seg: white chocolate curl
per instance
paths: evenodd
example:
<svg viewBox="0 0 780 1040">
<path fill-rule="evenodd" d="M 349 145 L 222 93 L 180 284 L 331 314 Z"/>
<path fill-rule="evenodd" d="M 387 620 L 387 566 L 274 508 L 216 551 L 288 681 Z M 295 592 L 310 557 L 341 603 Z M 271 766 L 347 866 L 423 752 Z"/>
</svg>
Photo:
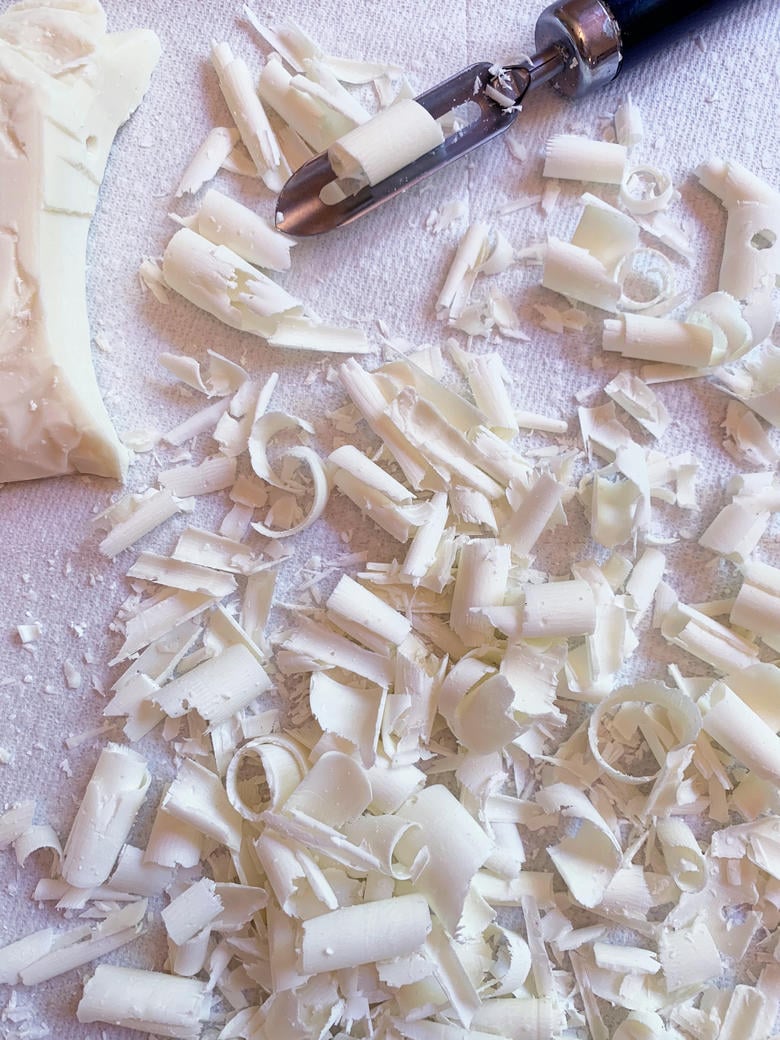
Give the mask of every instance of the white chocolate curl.
<svg viewBox="0 0 780 1040">
<path fill-rule="evenodd" d="M 334 110 L 321 99 L 297 89 L 292 77 L 284 67 L 282 61 L 272 54 L 261 70 L 258 89 L 261 99 L 274 110 L 289 127 L 296 132 L 311 149 L 317 153 L 325 150 L 335 141 L 354 127 L 355 121 Z M 302 85 L 301 78 L 296 77 L 298 85 Z"/>
<path fill-rule="evenodd" d="M 695 741 L 702 726 L 700 715 L 696 704 L 687 696 L 658 682 L 649 681 L 623 687 L 599 703 L 590 717 L 588 728 L 588 738 L 592 755 L 607 775 L 617 780 L 632 784 L 642 784 L 652 781 L 660 771 L 649 775 L 638 776 L 621 771 L 605 760 L 599 745 L 599 731 L 603 717 L 625 704 L 638 703 L 661 706 L 674 721 L 674 731 L 678 741 L 673 750 L 685 747 Z"/>
<path fill-rule="evenodd" d="M 345 907 L 304 922 L 301 950 L 301 970 L 308 974 L 337 970 L 408 955 L 420 949 L 431 929 L 430 911 L 424 897 L 415 893 L 388 899 Z"/>
<path fill-rule="evenodd" d="M 345 822 L 356 819 L 370 803 L 372 792 L 365 772 L 360 765 L 347 755 L 334 751 L 321 756 L 285 802 L 285 811 L 304 814 L 333 827 L 341 827 Z"/>
<path fill-rule="evenodd" d="M 701 851 L 697 840 L 690 827 L 682 820 L 674 818 L 657 820 L 656 832 L 668 870 L 678 887 L 685 892 L 699 892 L 706 886 L 707 874 L 705 859 Z"/>
<path fill-rule="evenodd" d="M 179 978 L 161 973 L 103 964 L 98 966 L 94 974 L 86 983 L 77 1010 L 77 1017 L 81 1023 L 104 1022 L 161 1036 L 188 1039 L 200 1036 L 202 1021 L 208 1017 L 210 1000 L 205 983 L 195 979 Z"/>
<path fill-rule="evenodd" d="M 31 934 L 0 950 L 0 979 L 5 984 L 33 986 L 59 976 L 114 951 L 131 942 L 143 931 L 147 900 L 139 900 L 111 912 L 100 922 L 92 927 L 81 924 L 65 932 L 56 933 L 50 928 Z"/>
<path fill-rule="evenodd" d="M 275 734 L 256 738 L 244 744 L 236 751 L 227 768 L 225 784 L 228 801 L 244 819 L 260 823 L 262 812 L 269 808 L 276 809 L 284 803 L 295 788 L 299 785 L 307 770 L 305 759 L 302 749 L 291 737 Z M 247 761 L 254 756 L 267 786 L 269 797 L 266 802 L 261 796 L 262 784 L 258 782 L 242 781 L 240 777 L 241 766 Z"/>
<path fill-rule="evenodd" d="M 257 266 L 277 271 L 289 270 L 290 264 L 290 249 L 294 242 L 271 227 L 268 222 L 252 210 L 218 191 L 212 188 L 207 192 L 197 213 L 187 221 L 187 225 L 216 245 L 224 245 L 248 262 Z"/>
<path fill-rule="evenodd" d="M 212 61 L 217 74 L 224 97 L 239 130 L 242 140 L 258 170 L 273 169 L 281 163 L 281 157 L 279 147 L 253 83 L 251 74 L 243 60 L 234 56 L 228 43 L 214 43 L 212 47 Z"/>
<path fill-rule="evenodd" d="M 205 183 L 213 178 L 240 140 L 239 130 L 232 127 L 213 127 L 196 152 L 185 171 L 176 191 L 177 199 L 185 194 L 195 194 Z"/>
<path fill-rule="evenodd" d="M 173 899 L 161 912 L 161 917 L 169 937 L 175 944 L 180 945 L 188 942 L 209 925 L 221 912 L 223 907 L 212 880 L 204 877 Z"/>
<path fill-rule="evenodd" d="M 390 607 L 374 594 L 347 575 L 343 575 L 326 602 L 329 613 L 337 615 L 334 623 L 339 624 L 339 617 L 367 628 L 381 638 L 397 646 L 401 643 L 411 630 L 411 623 L 402 615 Z"/>
<path fill-rule="evenodd" d="M 542 284 L 547 288 L 560 293 L 565 296 L 614 313 L 621 295 L 620 285 L 610 276 L 601 260 L 580 246 L 551 237 L 544 248 Z"/>
<path fill-rule="evenodd" d="M 697 703 L 702 715 L 702 728 L 740 762 L 761 777 L 775 784 L 780 783 L 780 738 L 759 715 L 755 712 L 723 682 L 717 681 Z"/>
<path fill-rule="evenodd" d="M 205 660 L 194 668 L 166 684 L 155 696 L 155 701 L 164 712 L 171 717 L 180 717 L 194 709 L 205 720 L 214 726 L 226 721 L 249 704 L 270 687 L 270 680 L 262 667 L 246 646 L 237 643 L 229 647 L 216 657 Z"/>
<path fill-rule="evenodd" d="M 547 144 L 546 155 L 543 173 L 545 177 L 553 177 L 614 184 L 620 184 L 623 179 L 627 156 L 626 146 L 603 141 L 599 141 L 577 135 L 561 134 L 551 137 Z"/>
<path fill-rule="evenodd" d="M 748 629 L 762 637 L 773 649 L 780 649 L 780 569 L 758 561 L 749 561 L 744 568 L 744 581 L 738 593 L 731 611 L 730 620 L 732 624 Z"/>
<path fill-rule="evenodd" d="M 625 357 L 703 368 L 710 364 L 713 350 L 713 335 L 711 330 L 703 326 L 672 319 L 623 313 L 619 318 L 604 320 L 602 346 L 605 351 L 618 351 Z"/>
<path fill-rule="evenodd" d="M 581 198 L 583 209 L 576 229 L 571 239 L 571 244 L 585 249 L 600 261 L 611 277 L 613 277 L 621 261 L 639 246 L 639 226 L 630 216 L 589 193 L 585 193 Z"/>
<path fill-rule="evenodd" d="M 403 99 L 381 112 L 368 122 L 357 127 L 339 139 L 327 152 L 336 177 L 357 179 L 370 185 L 375 185 L 442 143 L 444 139 L 441 127 L 425 108 L 413 99 Z"/>
<path fill-rule="evenodd" d="M 82 888 L 91 888 L 100 885 L 106 880 L 127 837 L 150 784 L 151 778 L 145 761 L 136 751 L 110 742 L 101 753 L 66 842 L 61 876 L 71 885 Z"/>
<path fill-rule="evenodd" d="M 629 93 L 616 110 L 614 117 L 615 131 L 617 142 L 629 149 L 641 143 L 644 136 L 643 122 L 641 112 Z"/>
<path fill-rule="evenodd" d="M 240 850 L 242 821 L 240 816 L 230 805 L 219 776 L 199 763 L 185 758 L 176 776 L 162 800 L 160 808 L 178 820 L 193 827 L 201 833 L 225 845 L 234 852 Z"/>
<path fill-rule="evenodd" d="M 397 844 L 397 858 L 413 872 L 417 864 L 422 864 L 415 876 L 415 887 L 425 895 L 434 911 L 451 934 L 455 934 L 474 874 L 486 861 L 492 850 L 492 844 L 486 833 L 449 791 L 443 785 L 433 785 L 409 798 L 397 811 L 397 816 L 419 827 L 408 831 Z"/>
<path fill-rule="evenodd" d="M 556 783 L 544 789 L 537 800 L 549 811 L 560 811 L 564 817 L 580 820 L 577 832 L 569 833 L 556 845 L 548 847 L 548 854 L 574 898 L 587 907 L 597 906 L 603 899 L 605 891 L 620 867 L 621 851 L 619 842 L 600 813 L 594 808 L 584 793 L 568 784 Z"/>
<path fill-rule="evenodd" d="M 469 1036 L 483 1040 L 490 1035 L 521 1038 L 525 1040 L 546 1040 L 550 1037 L 558 1034 L 565 1021 L 563 1011 L 558 1001 L 553 998 L 542 999 L 512 996 L 488 1000 L 479 1009 L 472 1020 Z"/>
<path fill-rule="evenodd" d="M 218 318 L 231 327 L 262 336 L 268 336 L 275 330 L 279 314 L 299 308 L 299 302 L 278 285 L 225 246 L 215 245 L 189 228 L 182 228 L 172 238 L 163 254 L 163 273 L 169 286 L 192 303 Z"/>
</svg>

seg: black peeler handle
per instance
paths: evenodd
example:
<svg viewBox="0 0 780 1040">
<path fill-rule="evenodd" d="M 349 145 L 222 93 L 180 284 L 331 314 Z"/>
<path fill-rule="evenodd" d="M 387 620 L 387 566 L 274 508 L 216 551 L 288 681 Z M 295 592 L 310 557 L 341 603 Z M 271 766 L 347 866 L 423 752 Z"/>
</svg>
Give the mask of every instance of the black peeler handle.
<svg viewBox="0 0 780 1040">
<path fill-rule="evenodd" d="M 644 57 L 646 53 L 659 48 L 691 30 L 697 25 L 736 5 L 733 0 L 606 0 L 606 6 L 619 26 L 623 58 L 621 69 L 631 66 Z"/>
<path fill-rule="evenodd" d="M 661 48 L 700 23 L 739 5 L 742 0 L 563 0 L 547 7 L 539 17 L 536 27 L 536 44 L 538 52 L 545 52 L 550 48 L 559 48 L 565 59 L 563 71 L 552 81 L 556 87 L 568 96 L 580 96 L 599 86 L 610 82 L 622 71 L 641 61 L 649 51 Z"/>
</svg>

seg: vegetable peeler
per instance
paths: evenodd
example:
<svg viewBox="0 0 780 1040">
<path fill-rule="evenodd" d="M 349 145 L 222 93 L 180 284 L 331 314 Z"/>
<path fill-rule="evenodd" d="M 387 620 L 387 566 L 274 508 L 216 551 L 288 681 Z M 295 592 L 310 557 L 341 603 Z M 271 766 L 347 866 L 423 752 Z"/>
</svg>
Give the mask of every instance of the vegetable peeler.
<svg viewBox="0 0 780 1040">
<path fill-rule="evenodd" d="M 688 31 L 698 22 L 736 5 L 737 0 L 567 0 L 547 6 L 536 22 L 534 57 L 501 67 L 486 62 L 474 64 L 414 99 L 436 119 L 470 102 L 478 106 L 479 114 L 469 123 L 447 136 L 442 143 L 384 180 L 334 202 L 324 202 L 320 192 L 336 178 L 326 151 L 301 166 L 284 186 L 277 200 L 276 227 L 292 236 L 312 236 L 344 226 L 463 155 L 506 131 L 516 118 L 526 94 L 547 82 L 569 97 L 578 97 L 606 84 L 656 50 Z"/>
</svg>

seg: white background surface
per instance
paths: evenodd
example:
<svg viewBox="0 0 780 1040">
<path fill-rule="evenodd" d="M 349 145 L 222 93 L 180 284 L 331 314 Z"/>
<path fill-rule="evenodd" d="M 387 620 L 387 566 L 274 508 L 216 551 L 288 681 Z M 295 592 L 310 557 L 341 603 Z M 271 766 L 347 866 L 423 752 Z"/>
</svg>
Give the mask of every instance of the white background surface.
<svg viewBox="0 0 780 1040">
<path fill-rule="evenodd" d="M 511 132 L 528 143 L 528 160 L 517 162 L 500 139 L 348 230 L 298 245 L 285 285 L 325 319 L 358 323 L 378 347 L 380 318 L 392 334 L 419 344 L 443 339 L 443 328 L 434 320 L 433 303 L 462 225 L 435 236 L 423 227 L 430 210 L 441 203 L 464 198 L 470 218 L 495 222 L 518 249 L 554 231 L 567 237 L 576 223 L 578 185 L 565 189 L 559 207 L 546 223 L 537 208 L 496 220 L 492 214 L 504 200 L 540 191 L 542 144 L 552 132 L 600 133 L 629 87 L 645 118 L 647 138 L 635 158 L 651 160 L 670 171 L 683 196 L 675 212 L 689 223 L 698 253 L 693 267 L 676 267 L 691 300 L 714 289 L 726 214 L 691 175 L 696 164 L 712 156 L 734 158 L 778 184 L 780 59 L 780 9 L 774 0 L 747 0 L 693 38 L 688 36 L 625 80 L 574 104 L 543 90 L 530 99 Z M 239 2 L 106 2 L 110 28 L 153 27 L 163 40 L 163 55 L 145 102 L 117 137 L 89 244 L 89 305 L 93 333 L 103 332 L 112 353 L 94 351 L 99 381 L 120 434 L 150 425 L 165 430 L 193 411 L 201 401 L 182 395 L 154 359 L 165 349 L 203 356 L 208 347 L 245 362 L 257 374 L 281 373 L 275 404 L 315 421 L 343 401 L 340 391 L 324 382 L 327 359 L 268 350 L 262 341 L 225 328 L 178 299 L 165 308 L 139 290 L 136 272 L 141 255 L 159 255 L 174 229 L 167 211 L 191 212 L 191 203 L 174 202 L 171 195 L 188 160 L 210 127 L 229 122 L 207 55 L 211 38 L 224 39 L 255 68 L 266 49 L 242 20 Z M 135 557 L 131 550 L 112 564 L 99 557 L 89 519 L 120 492 L 110 481 L 77 477 L 4 487 L 0 491 L 0 743 L 13 757 L 0 771 L 0 805 L 31 797 L 64 838 L 103 738 L 67 749 L 63 738 L 100 724 L 101 696 L 112 677 L 106 665 L 120 639 L 107 628 L 127 589 L 122 575 Z M 476 60 L 507 61 L 532 48 L 537 5 L 529 0 L 506 5 L 477 0 L 367 2 L 294 0 L 288 5 L 256 9 L 269 22 L 290 14 L 333 54 L 394 62 L 406 69 L 418 91 Z M 586 334 L 555 337 L 536 328 L 532 304 L 557 301 L 534 284 L 534 270 L 516 267 L 497 283 L 514 301 L 531 342 L 493 341 L 513 375 L 516 406 L 573 419 L 576 391 L 594 388 L 586 404 L 605 400 L 598 392 L 618 368 L 598 351 L 599 316 L 591 310 Z M 699 534 L 722 504 L 725 481 L 737 470 L 720 446 L 727 399 L 702 380 L 659 389 L 676 422 L 659 447 L 666 452 L 693 449 L 701 456 L 700 514 L 667 516 L 663 523 Z M 53 914 L 28 902 L 44 858 L 19 873 L 10 852 L 0 854 L 0 945 L 54 921 Z M 50 987 L 19 995 L 60 1040 L 101 1035 L 96 1027 L 79 1027 L 72 1018 L 81 988 L 75 972 Z M 671 552 L 673 584 L 690 601 L 725 595 L 734 584 L 731 570 L 705 568 L 710 559 L 694 542 L 684 541 Z M 372 558 L 388 560 L 394 551 L 351 511 L 334 504 L 316 529 L 300 542 L 300 561 L 315 549 L 333 551 L 342 521 L 355 531 L 354 546 L 369 545 Z M 570 526 L 540 555 L 540 563 L 562 574 L 567 557 L 588 555 L 587 535 L 578 505 L 569 508 Z M 262 187 L 225 174 L 218 186 L 271 214 L 271 197 Z M 131 963 L 161 968 L 163 956 L 155 930 L 124 954 Z M 144 489 L 160 466 L 144 455 L 131 468 L 126 489 Z M 153 737 L 141 745 L 155 765 L 154 792 L 172 768 Z M 44 635 L 31 650 L 20 647 L 15 625 L 40 620 Z M 144 545 L 168 552 L 183 522 L 174 521 Z M 660 677 L 671 652 L 653 643 L 645 672 Z M 79 690 L 65 688 L 62 660 L 74 661 L 85 679 Z M 199 505 L 198 522 L 224 514 L 224 502 Z M 763 558 L 778 562 L 777 529 L 764 543 Z M 326 423 L 319 423 L 322 450 L 328 447 Z M 0 1008 L 9 993 L 0 987 Z"/>
</svg>

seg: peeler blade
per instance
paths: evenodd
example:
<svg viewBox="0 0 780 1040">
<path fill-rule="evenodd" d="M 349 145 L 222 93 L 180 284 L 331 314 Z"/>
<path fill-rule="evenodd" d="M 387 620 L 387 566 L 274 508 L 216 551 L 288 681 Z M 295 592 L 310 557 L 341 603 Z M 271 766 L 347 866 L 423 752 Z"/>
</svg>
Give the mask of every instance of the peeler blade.
<svg viewBox="0 0 780 1040">
<path fill-rule="evenodd" d="M 297 237 L 314 236 L 343 226 L 374 209 L 389 198 L 410 187 L 425 177 L 509 129 L 519 110 L 518 104 L 502 104 L 490 97 L 486 90 L 496 80 L 497 72 L 495 65 L 485 62 L 472 65 L 417 97 L 416 101 L 436 119 L 470 102 L 478 105 L 478 113 L 472 121 L 450 135 L 439 145 L 396 173 L 375 185 L 367 187 L 334 203 L 322 202 L 321 191 L 336 178 L 325 151 L 299 168 L 284 186 L 277 200 L 276 225 L 278 230 Z M 521 90 L 528 89 L 532 74 L 520 68 L 514 72 L 516 87 L 518 78 Z"/>
</svg>

